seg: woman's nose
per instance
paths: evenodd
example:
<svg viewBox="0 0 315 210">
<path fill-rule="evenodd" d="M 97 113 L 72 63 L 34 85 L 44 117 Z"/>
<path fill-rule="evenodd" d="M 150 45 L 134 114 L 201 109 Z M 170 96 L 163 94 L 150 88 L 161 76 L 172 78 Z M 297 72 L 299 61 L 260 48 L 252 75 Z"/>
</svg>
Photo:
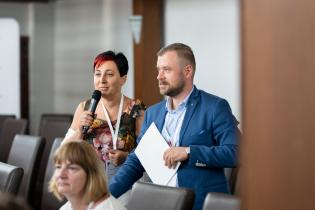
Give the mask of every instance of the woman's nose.
<svg viewBox="0 0 315 210">
<path fill-rule="evenodd" d="M 107 78 L 105 74 L 103 75 L 102 75 L 101 79 L 101 83 L 106 83 L 107 82 Z"/>
<path fill-rule="evenodd" d="M 57 169 L 56 172 L 56 177 L 63 178 L 65 178 L 67 176 L 67 172 L 66 168 L 59 168 L 61 169 Z"/>
</svg>

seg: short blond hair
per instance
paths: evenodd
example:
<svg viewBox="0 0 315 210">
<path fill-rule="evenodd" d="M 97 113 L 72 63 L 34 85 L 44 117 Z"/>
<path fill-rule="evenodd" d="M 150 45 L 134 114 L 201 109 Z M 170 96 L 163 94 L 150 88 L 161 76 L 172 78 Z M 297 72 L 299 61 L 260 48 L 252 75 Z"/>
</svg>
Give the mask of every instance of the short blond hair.
<svg viewBox="0 0 315 210">
<path fill-rule="evenodd" d="M 61 145 L 56 151 L 54 155 L 54 164 L 60 163 L 64 161 L 68 161 L 73 164 L 76 164 L 82 167 L 86 174 L 87 178 L 84 191 L 85 191 L 83 199 L 88 203 L 94 201 L 94 202 L 98 200 L 105 195 L 109 193 L 107 185 L 107 178 L 105 174 L 105 170 L 103 162 L 101 161 L 91 145 L 86 142 L 82 141 L 72 141 Z M 55 179 L 53 175 L 50 181 L 49 186 L 49 191 L 53 193 L 59 200 L 63 200 L 64 196 L 58 192 Z"/>
<path fill-rule="evenodd" d="M 157 56 L 163 56 L 166 52 L 175 51 L 179 60 L 179 63 L 183 69 L 186 65 L 191 65 L 193 70 L 193 74 L 195 74 L 196 68 L 196 63 L 194 54 L 192 50 L 189 46 L 182 43 L 173 43 L 162 48 L 157 52 Z"/>
</svg>

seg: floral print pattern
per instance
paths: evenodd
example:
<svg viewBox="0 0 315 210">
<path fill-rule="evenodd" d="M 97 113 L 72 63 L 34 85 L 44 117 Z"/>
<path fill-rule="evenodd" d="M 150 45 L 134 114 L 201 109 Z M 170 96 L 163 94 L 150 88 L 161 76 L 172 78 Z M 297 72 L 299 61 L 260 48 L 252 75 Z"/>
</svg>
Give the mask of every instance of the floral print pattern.
<svg viewBox="0 0 315 210">
<path fill-rule="evenodd" d="M 141 101 L 137 99 L 135 100 L 131 100 L 127 107 L 127 110 L 124 111 L 121 117 L 121 121 L 118 133 L 117 145 L 117 149 L 129 152 L 136 146 L 136 118 L 141 117 L 141 111 L 146 109 L 145 105 Z M 109 160 L 109 151 L 113 148 L 113 144 L 112 137 L 109 126 L 106 120 L 100 119 L 95 119 L 90 127 L 91 131 L 86 135 L 85 139 L 93 146 L 100 158 L 100 159 L 104 161 Z M 117 120 L 111 122 L 115 131 Z"/>
</svg>

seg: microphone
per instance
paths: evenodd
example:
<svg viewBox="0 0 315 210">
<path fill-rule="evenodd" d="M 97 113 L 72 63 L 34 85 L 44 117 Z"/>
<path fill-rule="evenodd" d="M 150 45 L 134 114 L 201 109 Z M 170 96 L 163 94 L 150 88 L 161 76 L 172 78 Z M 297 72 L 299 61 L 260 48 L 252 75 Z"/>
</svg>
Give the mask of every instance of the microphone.
<svg viewBox="0 0 315 210">
<path fill-rule="evenodd" d="M 94 90 L 94 92 L 93 92 L 89 108 L 88 109 L 92 114 L 93 115 L 94 115 L 97 105 L 101 97 L 101 92 L 98 90 Z M 90 126 L 83 126 L 82 131 L 83 135 L 86 135 L 88 130 Z"/>
</svg>

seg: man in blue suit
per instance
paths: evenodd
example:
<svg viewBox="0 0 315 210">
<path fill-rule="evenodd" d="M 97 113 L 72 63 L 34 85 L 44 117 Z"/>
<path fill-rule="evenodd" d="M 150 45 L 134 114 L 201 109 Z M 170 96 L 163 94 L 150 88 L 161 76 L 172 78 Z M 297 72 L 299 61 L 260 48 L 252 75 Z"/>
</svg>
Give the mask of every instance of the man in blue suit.
<svg viewBox="0 0 315 210">
<path fill-rule="evenodd" d="M 175 43 L 162 48 L 157 54 L 158 58 L 157 63 L 158 81 L 160 93 L 167 96 L 165 100 L 147 109 L 142 127 L 141 132 L 138 138 L 138 143 L 153 121 L 171 147 L 165 151 L 163 158 L 166 166 L 170 168 L 176 166 L 180 160 L 181 164 L 176 175 L 171 181 L 169 185 L 173 186 L 190 188 L 194 190 L 196 194 L 194 209 L 197 210 L 201 209 L 207 192 L 216 192 L 229 193 L 228 183 L 224 174 L 224 167 L 236 167 L 238 147 L 238 136 L 239 132 L 237 127 L 238 123 L 232 113 L 227 101 L 219 97 L 210 94 L 196 88 L 193 83 L 195 71 L 195 60 L 193 52 L 189 46 L 179 43 Z M 144 169 L 135 153 L 131 153 L 123 165 L 117 173 L 112 179 L 109 187 L 112 194 L 116 197 L 118 197 L 129 189 L 142 176 Z"/>
</svg>

